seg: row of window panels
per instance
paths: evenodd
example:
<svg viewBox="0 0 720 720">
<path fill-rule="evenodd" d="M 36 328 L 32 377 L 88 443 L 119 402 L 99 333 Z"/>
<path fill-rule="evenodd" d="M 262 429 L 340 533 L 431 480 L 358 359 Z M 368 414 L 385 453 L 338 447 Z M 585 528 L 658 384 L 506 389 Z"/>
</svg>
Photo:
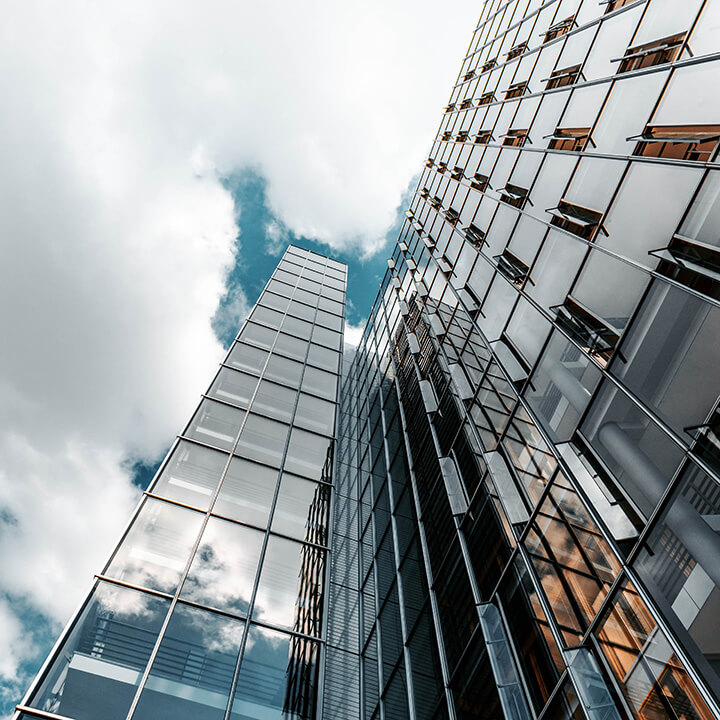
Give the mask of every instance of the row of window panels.
<svg viewBox="0 0 720 720">
<path fill-rule="evenodd" d="M 190 602 L 245 617 L 249 611 L 259 568 L 260 572 L 252 613 L 254 618 L 278 626 L 319 636 L 325 557 L 324 549 L 271 534 L 261 562 L 265 532 L 212 516 L 204 524 L 205 514 L 148 496 L 144 501 L 127 534 L 114 554 L 103 575 L 128 584 L 173 595 L 181 584 L 180 597 Z M 308 488 L 296 478 L 286 475 L 282 479 L 271 528 L 314 539 L 318 532 L 327 536 L 327 510 L 330 489 L 324 485 Z M 303 596 L 310 585 L 319 601 L 309 606 L 302 606 Z M 231 502 L 234 486 L 226 489 L 216 511 Z M 306 503 L 308 491 L 314 492 L 310 502 Z M 315 511 L 319 506 L 322 511 L 319 519 Z M 297 626 L 301 620 L 307 620 L 302 628 Z M 300 617 L 307 611 L 309 618 Z M 186 576 L 185 568 L 191 560 Z"/>
<path fill-rule="evenodd" d="M 690 32 L 689 43 L 693 56 L 715 52 L 713 35 L 716 29 L 720 7 L 716 1 L 705 2 L 698 0 L 686 3 L 679 9 L 668 0 L 656 0 L 630 8 L 609 18 L 602 18 L 600 25 L 582 11 L 586 8 L 598 8 L 598 4 L 586 3 L 578 10 L 570 6 L 578 3 L 570 3 L 566 2 L 556 9 L 550 6 L 538 15 L 524 20 L 521 25 L 496 38 L 482 52 L 468 57 L 463 65 L 462 78 L 470 75 L 465 82 L 472 85 L 478 75 L 480 80 L 506 70 L 511 71 L 534 65 L 536 55 L 554 51 L 554 57 L 562 54 L 558 66 L 575 64 L 561 61 L 568 58 L 581 62 L 588 55 L 608 60 L 622 57 L 628 45 L 641 53 L 646 46 L 662 38 L 670 38 Z M 535 31 L 539 27 L 546 27 L 546 33 Z"/>
<path fill-rule="evenodd" d="M 719 261 L 711 255 L 718 242 L 714 227 L 720 207 L 720 173 L 699 168 L 620 161 L 604 158 L 530 154 L 499 156 L 493 151 L 482 191 L 439 175 L 429 177 L 410 207 L 409 216 L 416 231 L 427 238 L 436 256 L 452 262 L 469 230 L 471 243 L 481 247 L 487 245 L 494 255 L 502 251 L 514 231 L 517 236 L 516 245 L 529 235 L 526 248 L 520 247 L 515 251 L 527 265 L 531 263 L 541 237 L 550 224 L 586 241 L 595 243 L 654 270 L 659 260 L 684 252 L 684 260 L 712 271 Z M 660 205 L 650 205 L 646 199 L 650 195 L 667 200 Z M 664 241 L 672 245 L 664 255 L 658 245 Z M 449 255 L 445 251 L 449 242 L 454 242 Z"/>
<path fill-rule="evenodd" d="M 323 275 L 307 268 L 302 269 L 290 262 L 281 262 L 273 274 L 273 277 L 283 282 L 306 290 L 315 294 L 324 294 L 329 291 L 331 296 L 344 293 L 346 284 L 344 279 L 337 279 Z"/>
<path fill-rule="evenodd" d="M 327 314 L 321 319 L 325 322 L 313 324 L 312 320 L 308 321 L 270 308 L 262 305 L 256 305 L 250 316 L 250 321 L 266 325 L 275 330 L 280 330 L 284 332 L 314 343 L 326 346 L 334 350 L 340 349 L 342 342 L 342 318 Z M 272 302 L 271 293 L 265 293 L 263 300 Z M 338 330 L 330 329 L 327 325 L 335 326 Z M 299 305 L 294 309 L 305 307 Z M 241 331 L 240 337 L 244 336 Z"/>
<path fill-rule="evenodd" d="M 282 332 L 278 332 L 277 328 L 271 328 L 248 321 L 244 326 L 238 339 L 263 350 L 271 350 L 273 355 L 277 353 L 295 360 L 307 360 L 308 365 L 337 374 L 341 353 L 322 345 L 311 343 L 308 349 L 309 338 L 299 338 Z M 324 341 L 327 337 L 325 328 L 320 328 L 318 332 L 318 338 L 323 337 Z M 340 342 L 334 337 L 336 333 L 330 333 L 333 337 L 326 340 L 330 342 Z M 314 328 L 313 333 L 318 329 Z"/>
<path fill-rule="evenodd" d="M 295 262 L 315 263 L 322 267 L 326 267 L 329 271 L 333 271 L 342 274 L 347 273 L 347 265 L 344 263 L 308 250 L 299 247 L 294 245 L 289 245 L 282 259 L 291 259 L 296 258 Z"/>
<path fill-rule="evenodd" d="M 316 642 L 178 602 L 174 605 L 156 654 L 152 654 L 171 605 L 168 599 L 101 581 L 96 587 L 30 702 L 32 707 L 76 720 L 96 720 L 99 709 L 104 720 L 125 720 L 149 662 L 149 673 L 132 716 L 133 720 L 173 717 L 179 720 L 221 720 L 227 707 L 231 702 L 231 718 L 239 720 L 249 717 L 278 717 L 286 713 L 298 720 L 312 720 L 315 716 L 319 647 Z M 237 677 L 236 668 L 242 646 L 244 650 Z M 236 676 L 236 689 L 231 699 L 230 692 Z"/>
<path fill-rule="evenodd" d="M 543 148 L 563 139 L 563 131 L 588 128 L 587 136 L 583 140 L 583 149 L 590 154 L 626 156 L 630 154 L 708 162 L 717 143 L 717 120 L 720 115 L 720 107 L 707 99 L 701 89 L 714 81 L 717 63 L 713 61 L 662 71 L 616 79 L 612 82 L 576 85 L 577 75 L 567 74 L 554 92 L 509 100 L 447 116 L 443 122 L 430 155 L 434 160 L 446 162 L 448 168 L 466 165 L 462 160 L 441 155 L 441 143 L 454 142 L 455 153 L 481 152 L 488 143 L 519 144 L 512 134 L 521 132 L 534 143 L 533 148 Z"/>
<path fill-rule="evenodd" d="M 277 281 L 273 280 L 258 301 L 254 309 L 260 308 L 289 314 L 311 323 L 315 323 L 334 331 L 342 332 L 344 304 L 332 301 L 322 300 L 318 309 L 315 305 L 309 305 L 295 298 L 291 301 L 292 288 Z M 330 312 L 323 307 L 331 305 Z"/>
<path fill-rule="evenodd" d="M 507 251 L 529 268 L 534 262 L 547 231 L 558 227 L 569 241 L 580 237 L 579 247 L 593 243 L 651 270 L 661 269 L 663 274 L 675 280 L 675 275 L 684 280 L 693 274 L 698 278 L 690 287 L 709 288 L 708 294 L 713 297 L 719 263 L 717 233 L 713 230 L 720 210 L 720 173 L 690 168 L 619 163 L 591 158 L 576 159 L 556 156 L 547 157 L 536 177 L 534 173 L 529 179 L 532 192 L 510 183 L 499 193 L 500 202 L 486 192 L 482 194 L 461 185 L 444 186 L 445 199 L 424 204 L 419 197 L 411 208 L 412 226 L 418 236 L 412 246 L 413 262 L 418 265 L 424 251 L 418 240 L 423 237 L 423 245 L 430 247 L 439 264 L 456 265 L 462 249 L 466 266 L 475 256 L 470 247 L 463 248 L 464 240 L 493 258 Z M 649 206 L 645 199 L 648 193 L 665 201 L 658 206 Z M 399 248 L 407 248 L 412 238 L 405 236 Z M 443 203 L 450 208 L 441 216 L 438 211 Z M 609 178 L 607 185 L 597 181 L 598 177 Z M 669 265 L 675 265 L 676 271 L 671 275 Z M 592 197 L 594 208 L 587 208 Z"/>
<path fill-rule="evenodd" d="M 267 284 L 265 293 L 261 296 L 259 303 L 274 309 L 279 309 L 284 312 L 287 308 L 289 299 L 292 298 L 292 304 L 295 314 L 303 313 L 307 314 L 308 310 L 297 308 L 299 302 L 313 310 L 317 307 L 320 311 L 340 316 L 344 314 L 345 307 L 344 296 L 338 298 L 336 291 L 327 294 L 324 290 L 320 295 L 292 285 L 277 279 L 273 276 Z M 329 299 L 331 294 L 338 299 Z M 269 296 L 270 302 L 266 301 Z"/>
<path fill-rule="evenodd" d="M 262 374 L 264 379 L 273 381 L 331 401 L 335 400 L 338 377 L 334 373 L 309 365 L 303 365 L 302 361 L 295 360 L 242 342 L 235 342 L 223 364 L 246 373 Z M 241 397 L 250 397 L 252 391 L 248 389 Z"/>
<path fill-rule="evenodd" d="M 524 287 L 525 292 L 551 315 L 572 315 L 578 324 L 595 325 L 598 332 L 604 331 L 613 350 L 649 283 L 659 286 L 677 302 L 692 305 L 694 311 L 712 313 L 712 308 L 697 298 L 651 278 L 632 266 L 604 253 L 593 252 L 586 258 L 585 245 L 573 241 L 572 237 L 554 230 L 546 234 L 542 228 L 522 217 L 505 250 L 499 244 L 483 248 L 484 256 L 478 258 L 476 249 L 463 244 L 461 235 L 453 239 L 454 247 L 460 249 L 454 266 L 449 265 L 450 245 L 444 257 L 455 277 L 457 286 L 469 289 L 483 313 L 492 312 L 496 317 L 485 324 L 494 338 L 504 325 L 508 315 L 492 295 L 500 293 L 505 301 L 515 295 L 513 286 Z M 680 278 L 688 287 L 712 290 L 707 273 L 695 272 L 687 265 L 675 265 L 663 258 L 659 270 L 672 279 Z M 695 204 L 680 229 L 693 224 L 698 210 L 709 220 L 718 208 Z M 536 350 L 525 355 L 531 365 L 537 356 L 540 347 L 534 342 Z M 502 209 L 495 217 L 498 221 L 503 217 L 512 221 Z M 519 342 L 519 347 L 528 347 L 529 336 Z M 703 222 L 704 229 L 696 230 L 695 234 L 705 233 L 710 224 Z M 487 253 L 501 251 L 490 263 Z M 674 227 L 675 214 L 666 226 Z M 493 268 L 497 265 L 500 275 L 493 275 Z M 566 271 L 569 262 L 574 272 Z M 604 350 L 598 344 L 597 354 Z M 529 233 L 535 231 L 535 241 Z"/>
</svg>

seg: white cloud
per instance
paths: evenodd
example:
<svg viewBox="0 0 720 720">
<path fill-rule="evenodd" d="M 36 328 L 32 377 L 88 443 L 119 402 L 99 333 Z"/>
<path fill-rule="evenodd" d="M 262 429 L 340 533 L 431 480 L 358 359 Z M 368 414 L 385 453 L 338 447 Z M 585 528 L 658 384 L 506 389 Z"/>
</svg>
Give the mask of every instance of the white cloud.
<svg viewBox="0 0 720 720">
<path fill-rule="evenodd" d="M 222 353 L 211 326 L 236 249 L 236 219 L 231 197 L 217 177 L 251 165 L 266 178 L 273 213 L 287 229 L 345 248 L 356 245 L 366 254 L 379 246 L 407 184 L 427 150 L 478 11 L 476 2 L 447 2 L 440 13 L 436 2 L 401 1 L 240 3 L 233 0 L 104 2 L 7 0 L 0 29 L 0 338 L 0 504 L 15 521 L 0 527 L 1 591 L 13 592 L 57 622 L 65 620 L 102 564 L 138 499 L 121 461 L 128 456 L 147 458 L 158 453 L 183 425 Z M 0 635 L 0 658 L 14 651 L 17 626 L 5 608 Z M 229 316 L 238 323 L 248 308 L 241 289 L 235 289 Z M 1 664 L 0 679 L 11 679 L 15 666 Z"/>
<path fill-rule="evenodd" d="M 357 326 L 346 322 L 344 330 L 344 343 L 354 347 L 358 347 L 360 343 L 365 325 L 365 321 L 361 321 Z"/>
</svg>

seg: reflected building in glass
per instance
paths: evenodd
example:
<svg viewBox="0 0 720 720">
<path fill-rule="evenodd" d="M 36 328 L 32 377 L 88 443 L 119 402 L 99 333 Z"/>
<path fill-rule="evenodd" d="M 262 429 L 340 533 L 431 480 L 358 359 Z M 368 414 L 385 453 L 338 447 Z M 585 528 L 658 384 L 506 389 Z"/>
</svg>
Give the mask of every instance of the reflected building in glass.
<svg viewBox="0 0 720 720">
<path fill-rule="evenodd" d="M 720 170 L 720 102 L 717 95 L 720 0 L 487 0 L 357 350 L 346 350 L 339 379 L 345 267 L 291 245 L 184 434 L 177 441 L 104 573 L 20 708 L 18 717 L 138 720 L 148 718 L 347 720 L 709 720 L 720 716 Z"/>
</svg>

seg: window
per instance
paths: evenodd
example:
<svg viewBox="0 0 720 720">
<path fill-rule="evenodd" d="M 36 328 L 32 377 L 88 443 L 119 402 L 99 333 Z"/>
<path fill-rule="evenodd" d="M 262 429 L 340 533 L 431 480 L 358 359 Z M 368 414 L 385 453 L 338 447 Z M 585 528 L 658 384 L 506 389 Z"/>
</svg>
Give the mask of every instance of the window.
<svg viewBox="0 0 720 720">
<path fill-rule="evenodd" d="M 527 50 L 528 44 L 527 42 L 522 42 L 512 47 L 506 56 L 507 61 L 511 60 L 523 54 Z"/>
<path fill-rule="evenodd" d="M 703 162 L 709 162 L 714 157 L 720 135 L 720 125 L 652 126 L 648 125 L 642 135 L 631 137 L 627 140 L 638 140 L 633 155 L 678 159 Z"/>
<path fill-rule="evenodd" d="M 277 483 L 278 471 L 237 457 L 233 457 L 212 510 L 215 514 L 260 527 L 266 527 Z"/>
<path fill-rule="evenodd" d="M 482 94 L 478 101 L 478 106 L 482 106 L 488 104 L 489 104 L 495 100 L 494 92 L 489 92 Z"/>
<path fill-rule="evenodd" d="M 481 144 L 485 145 L 489 143 L 493 139 L 492 130 L 481 130 L 476 134 L 474 142 L 477 144 Z"/>
<path fill-rule="evenodd" d="M 557 207 L 546 211 L 552 215 L 551 224 L 566 230 L 586 239 L 590 239 L 600 225 L 602 213 L 576 205 L 561 200 Z"/>
<path fill-rule="evenodd" d="M 528 190 L 508 183 L 500 192 L 500 200 L 517 208 L 522 208 L 527 200 Z"/>
<path fill-rule="evenodd" d="M 474 225 L 470 224 L 465 231 L 466 240 L 471 244 L 479 249 L 481 249 L 485 242 L 485 233 Z"/>
<path fill-rule="evenodd" d="M 448 131 L 443 132 L 442 136 L 441 137 L 442 141 L 448 141 L 452 139 L 452 132 L 448 130 Z"/>
<path fill-rule="evenodd" d="M 259 373 L 262 369 L 269 352 L 241 343 L 236 343 L 232 348 L 225 361 L 226 364 L 241 369 L 248 370 Z"/>
<path fill-rule="evenodd" d="M 496 67 L 497 63 L 496 59 L 491 59 L 484 63 L 480 69 L 480 73 L 484 73 L 490 70 L 495 67 Z"/>
<path fill-rule="evenodd" d="M 528 81 L 514 83 L 509 86 L 505 93 L 505 99 L 509 99 L 523 96 L 528 90 Z"/>
<path fill-rule="evenodd" d="M 445 217 L 448 223 L 452 225 L 456 225 L 459 219 L 459 214 L 453 209 L 451 208 L 445 211 Z"/>
<path fill-rule="evenodd" d="M 686 32 L 641 45 L 629 48 L 623 57 L 615 60 L 615 62 L 621 62 L 617 73 L 622 73 L 674 61 L 678 56 L 685 40 Z"/>
<path fill-rule="evenodd" d="M 575 17 L 571 16 L 552 25 L 546 32 L 544 36 L 543 43 L 550 41 L 567 33 L 572 28 L 575 23 Z"/>
<path fill-rule="evenodd" d="M 656 268 L 657 272 L 682 284 L 715 299 L 720 299 L 720 248 L 675 234 L 666 248 L 650 251 L 649 254 L 659 258 L 660 262 Z"/>
<path fill-rule="evenodd" d="M 551 149 L 578 152 L 584 150 L 590 138 L 590 128 L 557 128 L 551 137 L 548 147 Z"/>
<path fill-rule="evenodd" d="M 455 166 L 452 171 L 451 178 L 456 181 L 461 181 L 464 177 L 464 168 L 461 166 Z M 467 138 L 467 132 L 466 135 Z"/>
<path fill-rule="evenodd" d="M 528 138 L 528 129 L 510 129 L 504 137 L 502 145 L 507 146 L 514 146 L 519 147 L 523 146 Z"/>
<path fill-rule="evenodd" d="M 253 394 L 258 382 L 258 377 L 223 367 L 218 374 L 209 391 L 210 396 L 229 403 L 243 407 L 247 407 Z"/>
<path fill-rule="evenodd" d="M 466 130 L 462 130 L 457 133 L 456 137 L 456 141 L 459 142 L 463 142 L 467 141 L 468 137 L 468 131 Z"/>
<path fill-rule="evenodd" d="M 460 110 L 465 110 L 470 108 L 473 106 L 473 102 L 472 98 L 468 98 L 464 100 L 463 100 L 460 106 Z"/>
<path fill-rule="evenodd" d="M 447 162 L 442 161 L 437 164 L 437 170 L 438 174 L 444 174 L 447 168 Z"/>
<path fill-rule="evenodd" d="M 475 73 L 474 70 L 469 70 L 463 77 L 461 81 L 462 82 L 466 82 L 471 79 L 475 77 Z"/>
<path fill-rule="evenodd" d="M 207 444 L 226 449 L 231 449 L 234 443 L 245 416 L 245 411 L 206 399 L 203 400 L 185 432 L 186 436 Z"/>
<path fill-rule="evenodd" d="M 619 331 L 610 326 L 578 301 L 568 295 L 562 305 L 550 309 L 556 311 L 556 323 L 575 341 L 597 359 L 607 363 L 619 339 Z"/>
<path fill-rule="evenodd" d="M 452 112 L 455 108 L 455 104 L 453 103 L 451 103 L 446 106 L 444 110 L 446 114 L 447 113 Z"/>
<path fill-rule="evenodd" d="M 581 77 L 580 64 L 568 67 L 559 69 L 553 72 L 547 80 L 546 89 L 557 88 L 574 84 Z"/>
<path fill-rule="evenodd" d="M 501 254 L 493 258 L 497 263 L 497 267 L 501 274 L 508 278 L 514 285 L 520 286 L 528 278 L 529 272 L 529 266 L 512 253 L 507 249 Z"/>
<path fill-rule="evenodd" d="M 489 176 L 479 173 L 475 173 L 473 177 L 470 182 L 471 186 L 475 189 L 484 192 L 489 186 Z"/>
</svg>

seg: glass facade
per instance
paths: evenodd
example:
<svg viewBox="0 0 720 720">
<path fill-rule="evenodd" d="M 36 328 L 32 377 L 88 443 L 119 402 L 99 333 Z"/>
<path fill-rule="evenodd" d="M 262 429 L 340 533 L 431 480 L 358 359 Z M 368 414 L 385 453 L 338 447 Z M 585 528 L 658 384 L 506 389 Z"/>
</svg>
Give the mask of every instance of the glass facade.
<svg viewBox="0 0 720 720">
<path fill-rule="evenodd" d="M 720 717 L 720 403 L 720 105 L 717 94 L 720 0 L 486 0 L 358 348 L 342 354 L 345 266 L 291 245 L 182 436 L 178 438 L 107 567 L 18 710 L 18 718 L 178 718 L 338 720 L 707 720 Z"/>
</svg>

